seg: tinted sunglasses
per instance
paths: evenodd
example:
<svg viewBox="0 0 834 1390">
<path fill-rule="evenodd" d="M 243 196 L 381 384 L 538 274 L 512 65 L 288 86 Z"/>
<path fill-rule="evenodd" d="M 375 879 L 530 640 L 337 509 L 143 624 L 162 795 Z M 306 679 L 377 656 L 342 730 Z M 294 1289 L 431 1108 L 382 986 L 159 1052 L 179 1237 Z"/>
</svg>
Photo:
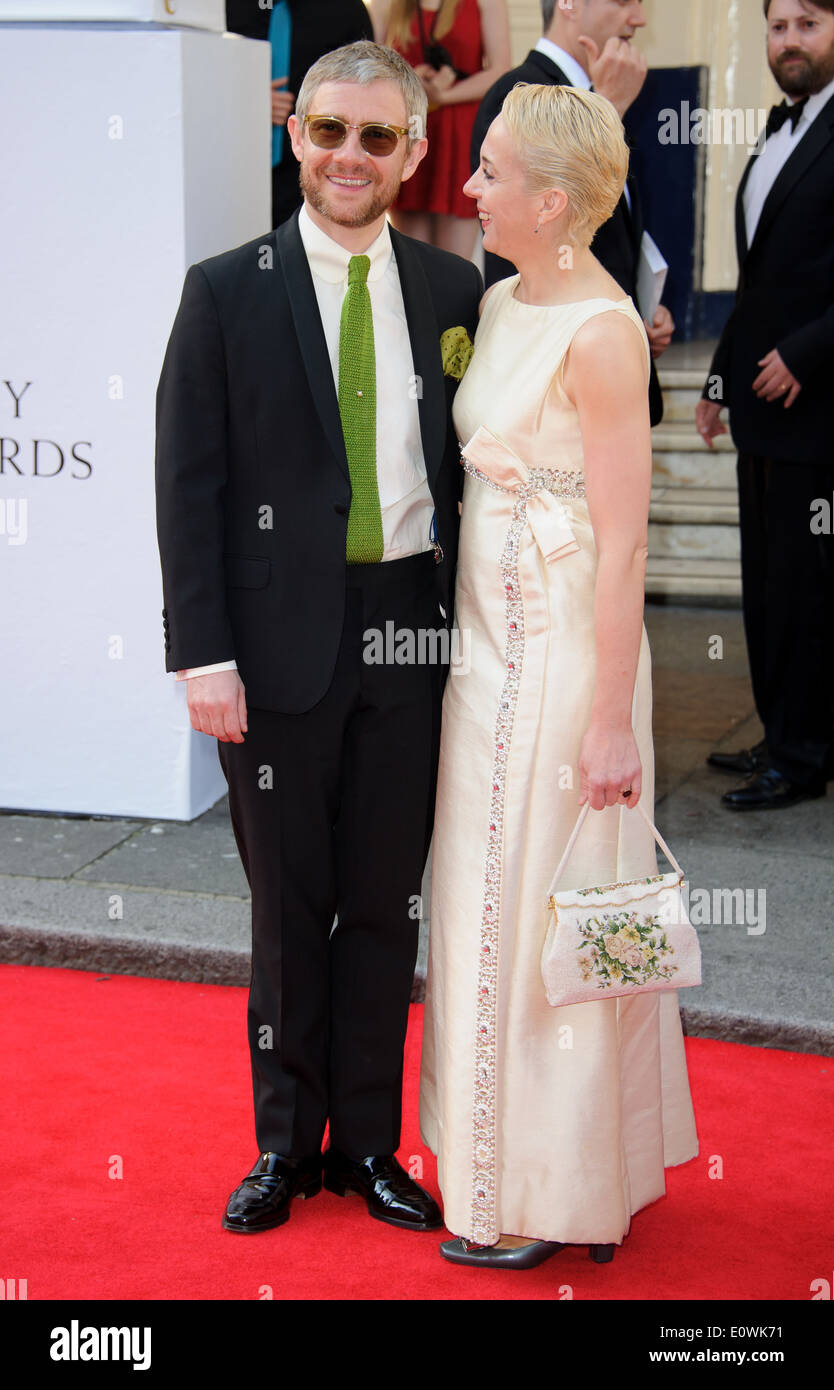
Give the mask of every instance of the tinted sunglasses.
<svg viewBox="0 0 834 1390">
<path fill-rule="evenodd" d="M 357 125 L 347 123 L 338 117 L 306 115 L 303 122 L 314 145 L 325 150 L 337 150 L 343 145 L 347 137 L 348 130 L 355 129 L 359 131 L 360 144 L 367 154 L 378 157 L 392 155 L 401 137 L 409 134 L 409 129 L 376 122 L 368 122 Z"/>
</svg>

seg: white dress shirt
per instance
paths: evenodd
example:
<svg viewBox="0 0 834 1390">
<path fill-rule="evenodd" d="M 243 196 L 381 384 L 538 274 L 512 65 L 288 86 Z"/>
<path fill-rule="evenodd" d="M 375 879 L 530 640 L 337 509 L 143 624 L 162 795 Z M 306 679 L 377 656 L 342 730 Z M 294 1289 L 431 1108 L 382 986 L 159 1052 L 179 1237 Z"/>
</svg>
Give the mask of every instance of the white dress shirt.
<svg viewBox="0 0 834 1390">
<path fill-rule="evenodd" d="M 431 549 L 431 527 L 434 505 L 427 480 L 419 422 L 418 403 L 421 383 L 415 378 L 412 353 L 400 282 L 387 221 L 379 235 L 365 253 L 370 259 L 368 281 L 374 328 L 376 371 L 376 458 L 383 531 L 382 563 Z M 342 302 L 347 289 L 349 263 L 353 254 L 336 242 L 314 223 L 304 205 L 299 216 L 299 230 L 309 264 L 336 388 L 338 392 L 339 344 Z M 177 672 L 177 680 L 237 668 L 234 660 Z"/>
<path fill-rule="evenodd" d="M 795 131 L 788 120 L 779 129 L 768 137 L 760 154 L 756 155 L 744 189 L 743 200 L 748 248 L 752 243 L 765 202 L 780 172 L 819 113 L 834 94 L 834 78 L 825 88 L 810 97 L 797 123 Z M 788 105 L 794 105 L 794 99 L 787 97 Z"/>
<path fill-rule="evenodd" d="M 590 77 L 578 61 L 569 53 L 549 39 L 542 36 L 535 46 L 535 50 L 542 53 L 546 56 L 561 69 L 572 85 L 589 91 L 592 86 Z"/>
</svg>

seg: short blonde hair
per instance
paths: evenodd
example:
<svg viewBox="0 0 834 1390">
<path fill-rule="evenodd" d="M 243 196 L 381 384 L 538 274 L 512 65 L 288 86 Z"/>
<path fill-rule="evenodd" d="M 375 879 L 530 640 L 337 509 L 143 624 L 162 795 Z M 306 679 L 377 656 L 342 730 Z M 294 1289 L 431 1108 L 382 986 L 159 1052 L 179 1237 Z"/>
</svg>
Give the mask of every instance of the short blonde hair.
<svg viewBox="0 0 834 1390">
<path fill-rule="evenodd" d="M 601 95 L 565 85 L 518 84 L 506 95 L 501 113 L 526 172 L 528 186 L 533 194 L 553 188 L 563 189 L 569 200 L 567 235 L 572 244 L 588 246 L 599 228 L 612 214 L 622 194 L 628 168 L 629 154 L 621 121 L 613 105 Z"/>
</svg>

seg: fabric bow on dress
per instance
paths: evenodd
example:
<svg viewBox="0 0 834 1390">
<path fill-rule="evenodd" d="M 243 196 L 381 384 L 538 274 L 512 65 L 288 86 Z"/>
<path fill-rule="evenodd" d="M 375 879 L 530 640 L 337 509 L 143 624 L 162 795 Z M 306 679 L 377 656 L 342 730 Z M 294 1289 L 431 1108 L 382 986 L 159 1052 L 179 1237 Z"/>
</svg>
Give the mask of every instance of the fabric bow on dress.
<svg viewBox="0 0 834 1390">
<path fill-rule="evenodd" d="M 555 492 L 562 491 L 558 481 L 566 475 L 555 470 L 530 469 L 515 452 L 482 424 L 461 451 L 462 458 L 481 474 L 484 481 L 501 490 L 517 494 L 519 499 L 527 501 L 527 518 L 533 535 L 546 563 L 550 563 L 580 549 L 570 525 L 566 511 Z M 582 476 L 573 472 L 570 476 L 577 481 Z"/>
</svg>

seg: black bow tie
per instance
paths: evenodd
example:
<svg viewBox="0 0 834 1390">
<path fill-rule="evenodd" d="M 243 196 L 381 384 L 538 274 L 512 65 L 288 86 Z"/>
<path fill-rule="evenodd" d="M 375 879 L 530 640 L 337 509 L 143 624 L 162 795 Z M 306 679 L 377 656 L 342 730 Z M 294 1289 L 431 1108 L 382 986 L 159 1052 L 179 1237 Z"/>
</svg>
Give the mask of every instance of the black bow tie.
<svg viewBox="0 0 834 1390">
<path fill-rule="evenodd" d="M 790 106 L 784 101 L 778 105 L 772 107 L 768 117 L 766 128 L 766 138 L 780 129 L 790 119 L 792 131 L 796 130 L 800 118 L 809 98 L 806 96 Z"/>
</svg>

